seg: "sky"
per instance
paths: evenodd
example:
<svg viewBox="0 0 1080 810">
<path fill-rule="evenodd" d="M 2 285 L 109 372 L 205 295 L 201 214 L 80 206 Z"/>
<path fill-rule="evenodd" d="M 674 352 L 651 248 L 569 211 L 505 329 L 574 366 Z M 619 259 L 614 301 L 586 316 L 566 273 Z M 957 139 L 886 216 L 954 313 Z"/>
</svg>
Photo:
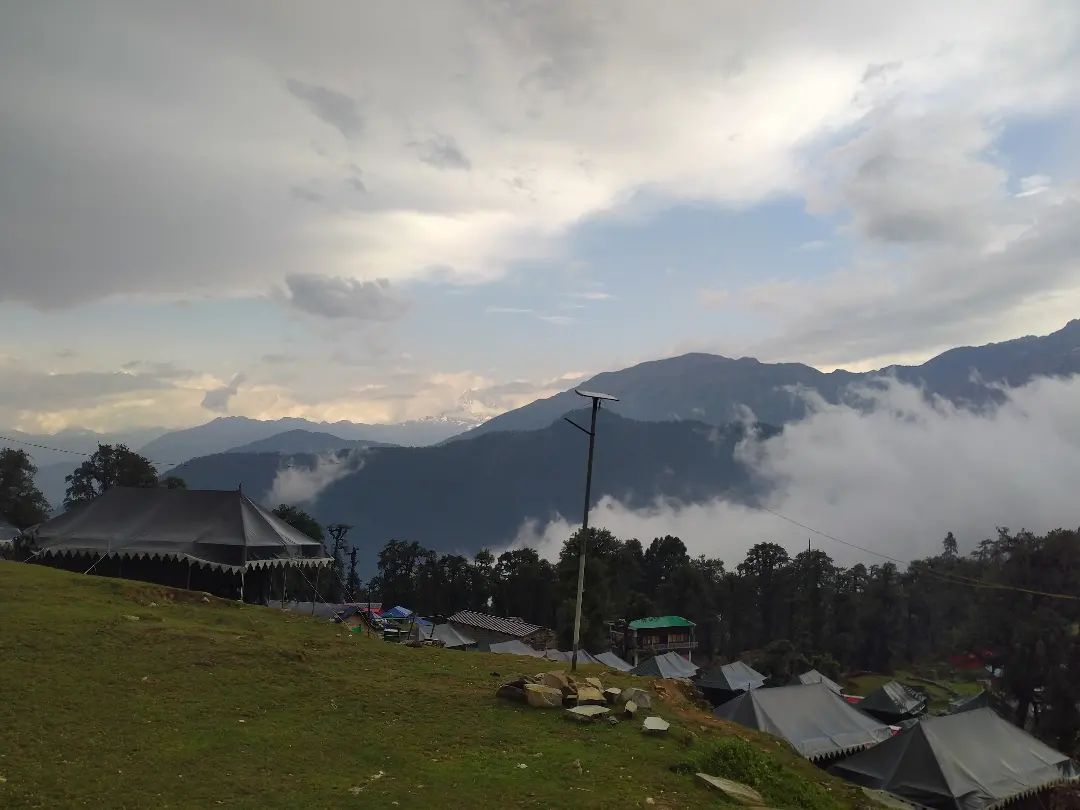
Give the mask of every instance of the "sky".
<svg viewBox="0 0 1080 810">
<path fill-rule="evenodd" d="M 1051 332 L 1077 315 L 1080 291 L 1080 169 L 1072 145 L 1080 141 L 1080 4 L 1054 2 L 746 3 L 321 2 L 103 2 L 8 3 L 0 7 L 0 194 L 0 426 L 44 434 L 79 426 L 103 431 L 194 425 L 224 414 L 381 422 L 444 416 L 477 421 L 565 388 L 589 374 L 692 350 L 861 370 L 898 362 L 920 362 L 946 348 Z"/>
</svg>

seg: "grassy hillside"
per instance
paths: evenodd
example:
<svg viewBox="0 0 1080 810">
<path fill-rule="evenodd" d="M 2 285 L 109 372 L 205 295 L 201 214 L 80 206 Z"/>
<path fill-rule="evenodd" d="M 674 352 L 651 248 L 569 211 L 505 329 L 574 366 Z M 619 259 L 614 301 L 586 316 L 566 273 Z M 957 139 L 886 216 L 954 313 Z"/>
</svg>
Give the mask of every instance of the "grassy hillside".
<svg viewBox="0 0 1080 810">
<path fill-rule="evenodd" d="M 715 807 L 720 800 L 672 765 L 700 758 L 736 736 L 752 741 L 754 755 L 770 767 L 768 800 L 776 806 L 860 807 L 866 799 L 794 755 L 778 741 L 725 725 L 694 708 L 669 681 L 658 686 L 670 695 L 657 712 L 676 724 L 669 738 L 645 738 L 638 723 L 576 725 L 560 715 L 497 701 L 492 694 L 507 673 L 545 668 L 534 659 L 400 647 L 354 635 L 317 620 L 127 581 L 76 575 L 35 566 L 0 561 L 0 652 L 3 698 L 0 702 L 0 806 L 9 807 L 459 807 Z M 641 684 L 645 680 L 604 675 L 604 680 Z"/>
</svg>

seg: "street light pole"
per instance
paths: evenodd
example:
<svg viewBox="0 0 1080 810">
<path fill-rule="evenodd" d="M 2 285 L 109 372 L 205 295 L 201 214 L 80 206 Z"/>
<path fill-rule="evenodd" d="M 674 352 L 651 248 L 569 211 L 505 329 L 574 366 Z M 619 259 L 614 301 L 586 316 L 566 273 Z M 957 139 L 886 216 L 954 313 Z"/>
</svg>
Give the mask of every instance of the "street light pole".
<svg viewBox="0 0 1080 810">
<path fill-rule="evenodd" d="M 579 652 L 585 569 L 585 563 L 588 535 L 591 494 L 591 485 L 596 429 L 597 414 L 602 400 L 618 401 L 616 397 L 599 393 L 576 390 L 579 395 L 591 399 L 591 415 L 590 428 L 587 430 L 568 418 L 564 417 L 568 422 L 589 436 L 585 496 L 579 555 L 578 577 L 573 635 L 571 670 L 576 672 Z"/>
</svg>

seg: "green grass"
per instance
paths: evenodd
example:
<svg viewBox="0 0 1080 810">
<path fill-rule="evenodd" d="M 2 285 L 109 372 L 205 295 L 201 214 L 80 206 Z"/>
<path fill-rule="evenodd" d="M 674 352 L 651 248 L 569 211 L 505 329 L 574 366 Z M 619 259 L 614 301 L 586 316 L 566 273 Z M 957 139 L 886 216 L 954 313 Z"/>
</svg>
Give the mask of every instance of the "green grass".
<svg viewBox="0 0 1080 810">
<path fill-rule="evenodd" d="M 575 725 L 557 711 L 545 712 L 495 700 L 494 689 L 510 672 L 549 669 L 534 659 L 403 647 L 352 634 L 328 623 L 281 612 L 128 581 L 77 575 L 36 566 L 0 562 L 0 807 L 214 807 L 306 808 L 327 807 L 645 807 L 689 808 L 718 806 L 718 797 L 672 766 L 716 741 L 735 736 L 749 740 L 788 780 L 771 799 L 777 807 L 799 807 L 806 790 L 828 789 L 841 809 L 867 806 L 862 795 L 813 767 L 777 741 L 717 722 L 676 694 L 655 712 L 673 721 L 673 733 L 664 739 L 643 736 L 637 723 Z M 617 685 L 650 682 L 587 668 Z"/>
<path fill-rule="evenodd" d="M 700 771 L 744 783 L 754 788 L 769 803 L 794 806 L 806 810 L 836 810 L 845 806 L 842 798 L 835 798 L 828 787 L 806 779 L 784 766 L 759 746 L 738 737 L 730 736 L 699 745 L 688 762 L 687 773 Z"/>
</svg>

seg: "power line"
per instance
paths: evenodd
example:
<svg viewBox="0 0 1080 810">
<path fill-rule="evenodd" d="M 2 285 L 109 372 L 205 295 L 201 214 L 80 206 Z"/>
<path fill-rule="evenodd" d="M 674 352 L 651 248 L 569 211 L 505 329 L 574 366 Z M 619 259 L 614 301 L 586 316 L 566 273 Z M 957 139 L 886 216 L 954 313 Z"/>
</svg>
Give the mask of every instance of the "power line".
<svg viewBox="0 0 1080 810">
<path fill-rule="evenodd" d="M 91 457 L 95 454 L 86 452 L 50 446 L 26 441 L 7 436 L 0 435 L 0 439 L 12 443 L 49 451 L 85 457 Z M 166 466 L 177 466 L 176 462 L 155 461 L 147 459 L 151 463 L 155 465 Z"/>
<path fill-rule="evenodd" d="M 1080 601 L 1080 596 L 1041 591 L 998 583 L 992 583 L 960 575 L 951 575 L 936 571 L 928 567 L 920 567 L 919 570 L 950 583 L 988 589 L 1012 591 L 1052 598 Z M 759 506 L 758 508 L 792 524 L 832 541 L 902 565 L 913 566 L 913 561 L 898 558 L 849 542 L 796 520 L 766 506 Z"/>
</svg>

